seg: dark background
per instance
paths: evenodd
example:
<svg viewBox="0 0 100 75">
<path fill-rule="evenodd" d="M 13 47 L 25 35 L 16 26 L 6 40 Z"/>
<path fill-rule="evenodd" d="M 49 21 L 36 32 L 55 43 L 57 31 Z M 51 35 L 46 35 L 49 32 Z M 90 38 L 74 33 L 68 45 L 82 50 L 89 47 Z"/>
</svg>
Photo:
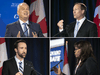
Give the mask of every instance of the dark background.
<svg viewBox="0 0 100 75">
<path fill-rule="evenodd" d="M 43 75 L 49 75 L 49 39 L 47 38 L 37 38 L 39 39 L 35 38 L 20 38 L 26 41 L 27 45 L 27 54 L 25 59 L 32 62 L 35 69 L 36 70 Z M 18 40 L 20 39 L 18 38 L 5 38 L 6 42 L 7 49 L 8 59 L 14 56 L 15 56 L 14 45 L 14 43 Z"/>
<path fill-rule="evenodd" d="M 91 20 L 92 22 L 93 20 L 94 14 L 96 3 L 97 0 L 51 0 L 51 36 L 53 36 L 59 32 L 57 24 L 59 20 L 63 19 L 64 21 L 64 28 L 66 24 L 67 25 L 76 20 L 73 18 L 73 7 L 76 2 L 80 2 L 84 3 L 87 7 L 87 11 L 86 15 L 87 19 Z"/>
<path fill-rule="evenodd" d="M 49 37 L 49 0 L 43 0 L 45 12 L 47 24 L 47 29 L 48 35 Z M 32 0 L 24 0 L 24 2 L 26 2 L 30 7 L 31 1 Z"/>
<path fill-rule="evenodd" d="M 94 53 L 95 56 L 98 63 L 99 71 L 100 73 L 100 38 L 67 38 L 64 40 L 68 41 L 68 61 L 70 69 L 71 75 L 73 75 L 74 69 L 75 71 L 76 63 L 76 59 L 74 53 L 74 49 L 75 51 L 74 47 L 74 43 L 81 40 L 85 40 L 90 42 L 92 46 Z"/>
</svg>

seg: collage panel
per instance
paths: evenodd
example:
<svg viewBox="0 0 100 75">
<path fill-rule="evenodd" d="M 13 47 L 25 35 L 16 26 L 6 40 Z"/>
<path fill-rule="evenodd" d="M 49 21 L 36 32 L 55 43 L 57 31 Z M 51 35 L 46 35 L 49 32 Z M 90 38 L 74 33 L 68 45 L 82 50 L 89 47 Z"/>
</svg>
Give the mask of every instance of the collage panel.
<svg viewBox="0 0 100 75">
<path fill-rule="evenodd" d="M 39 39 L 33 38 L 0 38 L 0 75 L 49 75 L 49 39 L 45 38 L 37 38 Z"/>
<path fill-rule="evenodd" d="M 99 19 L 100 9 L 99 4 L 100 6 L 100 0 L 52 0 L 51 3 L 51 36 L 54 37 L 100 37 L 100 23 Z"/>
<path fill-rule="evenodd" d="M 99 65 L 100 61 L 100 38 L 52 38 L 50 41 L 50 75 L 100 75 L 100 63 Z"/>
<path fill-rule="evenodd" d="M 2 0 L 0 2 L 0 27 L 1 25 L 0 30 L 0 37 L 48 37 L 49 33 L 49 27 L 48 29 L 49 23 L 49 0 L 4 0 L 6 1 Z"/>
</svg>

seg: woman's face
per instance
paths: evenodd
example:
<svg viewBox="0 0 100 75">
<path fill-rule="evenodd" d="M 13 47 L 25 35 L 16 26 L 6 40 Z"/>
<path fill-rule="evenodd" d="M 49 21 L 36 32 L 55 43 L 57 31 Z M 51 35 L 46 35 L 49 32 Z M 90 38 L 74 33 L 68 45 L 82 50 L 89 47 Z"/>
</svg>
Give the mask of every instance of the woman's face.
<svg viewBox="0 0 100 75">
<path fill-rule="evenodd" d="M 74 52 L 76 58 L 78 58 L 79 57 L 81 53 L 81 49 L 78 49 L 76 46 L 75 48 L 75 52 L 74 50 L 75 54 Z"/>
</svg>

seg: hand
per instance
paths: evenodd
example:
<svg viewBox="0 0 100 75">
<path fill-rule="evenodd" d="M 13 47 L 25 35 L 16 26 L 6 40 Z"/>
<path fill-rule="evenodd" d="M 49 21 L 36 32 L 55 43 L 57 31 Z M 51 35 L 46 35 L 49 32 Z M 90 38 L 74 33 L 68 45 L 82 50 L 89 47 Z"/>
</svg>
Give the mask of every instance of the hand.
<svg viewBox="0 0 100 75">
<path fill-rule="evenodd" d="M 20 30 L 17 35 L 17 37 L 20 37 Z"/>
<path fill-rule="evenodd" d="M 57 23 L 57 26 L 60 28 L 58 29 L 63 29 L 63 22 L 65 21 L 61 20 Z"/>
<path fill-rule="evenodd" d="M 32 32 L 33 37 L 38 37 L 36 32 L 34 33 Z"/>
<path fill-rule="evenodd" d="M 18 72 L 14 75 L 24 75 L 20 72 Z"/>
<path fill-rule="evenodd" d="M 61 70 L 60 65 L 58 65 L 59 69 L 58 67 L 58 75 L 61 75 Z"/>
<path fill-rule="evenodd" d="M 61 69 L 59 64 L 57 69 L 57 67 L 53 67 L 54 72 L 59 75 L 62 75 Z"/>
</svg>

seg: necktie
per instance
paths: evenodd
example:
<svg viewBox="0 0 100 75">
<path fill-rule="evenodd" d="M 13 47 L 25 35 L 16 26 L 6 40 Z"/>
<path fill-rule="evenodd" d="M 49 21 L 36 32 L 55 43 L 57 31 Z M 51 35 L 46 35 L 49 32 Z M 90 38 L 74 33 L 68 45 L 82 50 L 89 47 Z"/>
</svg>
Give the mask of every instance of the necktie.
<svg viewBox="0 0 100 75">
<path fill-rule="evenodd" d="M 24 29 L 24 34 L 27 38 L 28 34 L 28 31 L 26 25 L 28 24 L 26 23 L 21 24 L 25 27 L 23 27 Z"/>
<path fill-rule="evenodd" d="M 22 62 L 19 62 L 19 72 L 21 72 L 23 74 Z"/>
<path fill-rule="evenodd" d="M 79 25 L 79 21 L 78 21 L 75 27 L 74 32 L 74 37 L 76 37 L 78 31 Z"/>
</svg>

